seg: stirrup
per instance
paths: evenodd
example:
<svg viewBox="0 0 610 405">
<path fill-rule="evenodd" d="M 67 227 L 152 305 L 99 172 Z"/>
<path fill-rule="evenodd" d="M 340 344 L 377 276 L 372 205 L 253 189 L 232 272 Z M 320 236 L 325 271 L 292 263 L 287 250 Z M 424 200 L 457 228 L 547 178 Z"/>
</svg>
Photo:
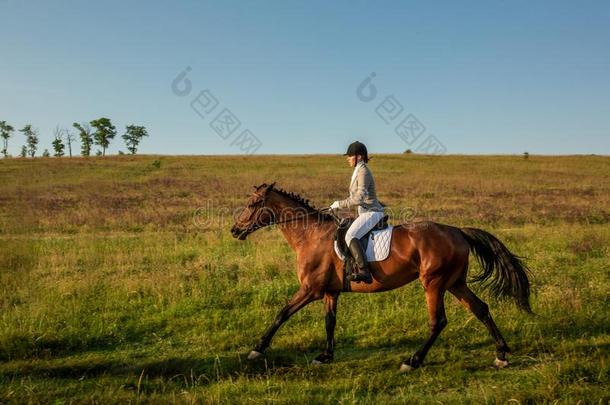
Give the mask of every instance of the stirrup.
<svg viewBox="0 0 610 405">
<path fill-rule="evenodd" d="M 353 274 L 350 276 L 350 280 L 355 282 L 358 283 L 363 282 L 366 284 L 370 284 L 374 281 L 371 274 L 369 270 L 369 272 L 364 271 L 360 272 Z"/>
</svg>

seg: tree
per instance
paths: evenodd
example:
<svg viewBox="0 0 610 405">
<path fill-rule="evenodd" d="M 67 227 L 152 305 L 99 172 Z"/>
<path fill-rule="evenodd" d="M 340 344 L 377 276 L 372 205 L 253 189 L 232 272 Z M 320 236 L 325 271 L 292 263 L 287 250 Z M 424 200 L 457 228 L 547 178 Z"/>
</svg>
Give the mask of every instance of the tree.
<svg viewBox="0 0 610 405">
<path fill-rule="evenodd" d="M 81 140 L 81 154 L 86 157 L 90 156 L 91 152 L 91 148 L 93 144 L 93 138 L 91 128 L 87 123 L 80 124 L 75 122 L 72 126 L 79 131 L 79 136 Z"/>
<path fill-rule="evenodd" d="M 0 121 L 0 136 L 2 137 L 3 143 L 2 153 L 6 159 L 7 156 L 8 158 L 8 140 L 11 136 L 11 134 L 14 130 L 14 128 L 10 125 L 5 122 L 7 121 Z"/>
<path fill-rule="evenodd" d="M 22 132 L 26 136 L 26 140 L 27 152 L 31 157 L 34 157 L 37 150 L 38 141 L 39 141 L 38 135 L 38 131 L 32 128 L 31 124 L 28 124 L 18 131 Z"/>
<path fill-rule="evenodd" d="M 50 153 L 49 153 L 48 149 L 45 149 L 43 152 L 42 156 L 45 157 L 50 157 Z"/>
<path fill-rule="evenodd" d="M 110 142 L 116 135 L 116 129 L 111 123 L 110 119 L 103 117 L 96 120 L 90 122 L 91 126 L 95 128 L 95 132 L 93 134 L 94 141 L 96 145 L 102 147 L 102 156 L 105 156 L 105 151 L 108 147 Z"/>
<path fill-rule="evenodd" d="M 20 152 L 20 157 L 25 158 L 27 155 L 27 148 L 24 144 Z"/>
<path fill-rule="evenodd" d="M 125 141 L 127 148 L 132 154 L 136 154 L 138 146 L 143 137 L 148 136 L 147 130 L 142 126 L 128 125 L 130 126 L 126 126 L 126 132 L 121 136 Z"/>
<path fill-rule="evenodd" d="M 75 137 L 73 133 L 67 128 L 62 131 L 66 134 L 65 135 L 66 143 L 68 147 L 69 157 L 72 157 L 72 141 L 73 143 L 75 141 Z"/>
<path fill-rule="evenodd" d="M 54 135 L 54 139 L 52 143 L 54 151 L 54 156 L 56 157 L 60 157 L 64 156 L 64 153 L 65 145 L 62 138 L 63 132 L 59 127 L 56 127 L 55 130 Z"/>
</svg>

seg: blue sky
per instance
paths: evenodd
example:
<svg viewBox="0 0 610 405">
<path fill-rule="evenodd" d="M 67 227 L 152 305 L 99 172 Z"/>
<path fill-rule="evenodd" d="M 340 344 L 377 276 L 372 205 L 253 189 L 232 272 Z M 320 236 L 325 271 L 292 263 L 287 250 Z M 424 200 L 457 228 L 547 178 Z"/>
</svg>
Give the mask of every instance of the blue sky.
<svg viewBox="0 0 610 405">
<path fill-rule="evenodd" d="M 401 152 L 408 148 L 416 149 L 431 135 L 451 154 L 503 154 L 528 152 L 541 154 L 610 153 L 610 2 L 472 2 L 264 1 L 171 2 L 167 1 L 59 1 L 0 0 L 0 118 L 19 128 L 29 122 L 40 131 L 41 149 L 51 148 L 53 128 L 106 116 L 112 119 L 121 132 L 126 124 L 145 125 L 151 136 L 141 145 L 140 153 L 185 154 L 244 154 L 236 140 L 246 128 L 261 143 L 255 154 L 341 153 L 354 138 L 366 143 L 371 153 Z M 409 144 L 395 133 L 396 125 L 411 113 L 426 130 Z M 232 133 L 216 133 L 210 123 L 227 108 L 241 123 Z M 375 100 L 365 102 L 357 97 L 357 86 L 374 71 Z M 172 90 L 172 81 L 187 67 L 192 91 L 180 97 Z M 190 105 L 205 89 L 218 103 L 205 104 L 211 113 L 198 115 Z M 401 104 L 383 120 L 376 111 L 388 95 Z M 9 151 L 16 155 L 25 138 L 17 132 L 9 142 Z M 118 135 L 108 153 L 127 150 Z"/>
</svg>

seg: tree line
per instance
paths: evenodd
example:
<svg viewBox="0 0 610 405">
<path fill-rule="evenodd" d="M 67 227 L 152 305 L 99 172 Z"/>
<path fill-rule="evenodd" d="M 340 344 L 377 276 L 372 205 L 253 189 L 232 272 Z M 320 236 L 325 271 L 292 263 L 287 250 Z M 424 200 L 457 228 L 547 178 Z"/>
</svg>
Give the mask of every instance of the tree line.
<svg viewBox="0 0 610 405">
<path fill-rule="evenodd" d="M 53 156 L 58 157 L 64 156 L 66 152 L 72 157 L 73 145 L 79 137 L 80 141 L 80 149 L 81 155 L 86 157 L 91 155 L 95 146 L 99 147 L 94 154 L 103 157 L 111 142 L 117 134 L 117 130 L 109 118 L 103 117 L 98 119 L 82 123 L 73 122 L 72 129 L 56 127 L 53 135 L 52 148 L 54 152 Z M 149 136 L 145 126 L 127 125 L 124 132 L 121 136 L 128 151 L 132 154 L 136 154 L 140 143 L 144 137 Z M 26 124 L 23 128 L 16 130 L 25 136 L 25 143 L 22 147 L 19 156 L 24 157 L 35 157 L 38 150 L 39 138 L 38 130 L 33 128 L 31 124 Z M 2 154 L 5 158 L 9 157 L 8 150 L 9 139 L 13 136 L 15 129 L 5 121 L 0 121 L 0 136 L 2 140 Z M 47 148 L 42 153 L 43 157 L 51 156 Z M 124 154 L 120 150 L 118 154 Z"/>
</svg>

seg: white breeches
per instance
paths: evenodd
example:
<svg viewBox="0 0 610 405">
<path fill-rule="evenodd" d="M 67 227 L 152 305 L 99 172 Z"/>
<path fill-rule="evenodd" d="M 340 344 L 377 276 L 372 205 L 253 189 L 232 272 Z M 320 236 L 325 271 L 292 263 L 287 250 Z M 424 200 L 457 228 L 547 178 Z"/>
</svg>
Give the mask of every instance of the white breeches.
<svg viewBox="0 0 610 405">
<path fill-rule="evenodd" d="M 384 212 L 361 212 L 358 216 L 347 231 L 345 236 L 345 240 L 348 247 L 352 239 L 357 238 L 361 238 L 377 224 L 384 216 Z"/>
</svg>

